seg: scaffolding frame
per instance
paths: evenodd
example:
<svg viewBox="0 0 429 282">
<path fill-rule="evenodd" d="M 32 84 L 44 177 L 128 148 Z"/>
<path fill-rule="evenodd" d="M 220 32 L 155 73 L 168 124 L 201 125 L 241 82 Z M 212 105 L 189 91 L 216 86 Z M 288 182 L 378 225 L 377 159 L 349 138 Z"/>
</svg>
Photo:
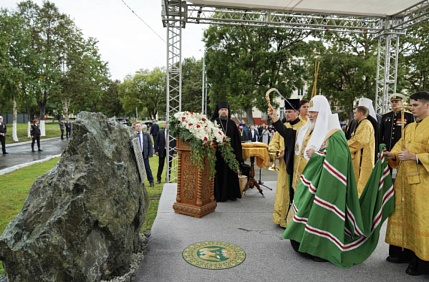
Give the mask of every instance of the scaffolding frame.
<svg viewBox="0 0 429 282">
<path fill-rule="evenodd" d="M 394 15 L 384 17 L 347 15 L 323 14 L 254 9 L 230 8 L 188 4 L 186 1 L 176 0 L 161 0 L 163 26 L 167 28 L 167 88 L 166 92 L 167 102 L 166 112 L 167 120 L 170 115 L 181 111 L 182 77 L 181 63 L 182 53 L 182 30 L 188 24 L 228 25 L 237 26 L 283 28 L 302 30 L 327 31 L 343 33 L 367 33 L 376 35 L 378 39 L 378 47 L 375 108 L 378 113 L 382 114 L 389 110 L 389 95 L 396 92 L 400 36 L 404 34 L 409 27 L 428 19 L 429 15 L 429 0 L 422 1 Z M 166 151 L 170 152 L 169 143 Z M 167 163 L 167 171 L 171 169 Z M 203 94 L 203 104 L 205 98 Z"/>
</svg>

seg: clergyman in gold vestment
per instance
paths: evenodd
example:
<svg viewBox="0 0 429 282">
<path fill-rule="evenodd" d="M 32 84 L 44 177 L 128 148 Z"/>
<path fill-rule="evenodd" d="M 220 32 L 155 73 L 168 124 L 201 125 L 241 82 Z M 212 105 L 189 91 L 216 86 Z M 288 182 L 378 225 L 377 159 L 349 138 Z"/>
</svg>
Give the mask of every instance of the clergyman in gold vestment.
<svg viewBox="0 0 429 282">
<path fill-rule="evenodd" d="M 374 130 L 372 123 L 367 118 L 369 111 L 367 107 L 359 106 L 355 109 L 354 118 L 357 123 L 355 128 L 348 142 L 353 164 L 355 176 L 357 184 L 358 193 L 359 197 L 362 193 L 368 180 L 374 166 L 375 150 L 375 143 Z"/>
<path fill-rule="evenodd" d="M 285 143 L 296 138 L 296 141 L 288 146 L 296 146 L 292 149 L 293 163 L 292 175 L 293 174 L 292 188 L 296 189 L 299 178 L 308 162 L 309 156 L 320 148 L 328 131 L 328 117 L 332 114 L 328 100 L 323 95 L 317 95 L 309 102 L 309 121 L 300 128 L 298 132 L 287 127 L 280 121 L 275 109 L 270 105 L 268 109 L 268 114 L 273 122 L 273 125 L 279 134 L 285 139 Z M 312 134 L 314 128 L 317 128 L 317 132 L 321 134 Z M 290 165 L 290 163 L 286 163 L 286 167 Z"/>
<path fill-rule="evenodd" d="M 273 222 L 281 227 L 285 228 L 292 218 L 294 213 L 289 210 L 288 219 L 286 219 L 286 214 L 287 214 L 290 202 L 290 194 L 289 190 L 291 185 L 290 184 L 289 174 L 287 173 L 285 159 L 285 145 L 284 138 L 277 132 L 276 132 L 270 142 L 269 146 L 269 150 L 279 151 L 280 153 L 277 159 L 279 160 L 279 168 L 276 187 L 276 192 L 275 196 L 273 214 L 272 218 Z M 284 123 L 286 128 L 291 128 L 297 131 L 305 124 L 299 117 L 299 107 L 300 99 L 288 99 L 285 102 L 286 123 Z M 288 149 L 292 151 L 291 153 L 293 156 L 294 147 Z"/>
<path fill-rule="evenodd" d="M 403 138 L 398 141 L 390 152 L 384 152 L 390 159 L 389 162 L 393 167 L 397 167 L 398 171 L 397 177 L 394 184 L 395 196 L 395 210 L 389 218 L 386 235 L 386 242 L 390 244 L 388 261 L 394 263 L 401 263 L 408 262 L 409 264 L 406 270 L 406 274 L 413 275 L 429 274 L 429 206 L 427 202 L 429 198 L 429 92 L 417 92 L 410 96 L 412 112 L 416 119 L 416 122 L 411 123 L 406 126 Z"/>
</svg>

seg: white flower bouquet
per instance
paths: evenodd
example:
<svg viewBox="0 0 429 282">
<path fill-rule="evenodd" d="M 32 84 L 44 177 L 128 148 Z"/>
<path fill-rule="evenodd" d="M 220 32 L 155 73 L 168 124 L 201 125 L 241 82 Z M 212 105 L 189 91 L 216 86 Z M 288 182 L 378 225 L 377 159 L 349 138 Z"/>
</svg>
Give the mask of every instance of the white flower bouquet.
<svg viewBox="0 0 429 282">
<path fill-rule="evenodd" d="M 204 114 L 185 111 L 176 113 L 169 121 L 169 129 L 171 135 L 181 139 L 181 141 L 190 143 L 191 152 L 191 159 L 198 168 L 203 169 L 203 159 L 207 156 L 209 163 L 210 177 L 213 177 L 215 173 L 215 166 L 216 158 L 214 152 L 216 148 L 221 151 L 222 156 L 230 168 L 234 171 L 239 171 L 239 165 L 236 159 L 228 137 L 223 132 L 218 125 L 210 121 Z"/>
</svg>

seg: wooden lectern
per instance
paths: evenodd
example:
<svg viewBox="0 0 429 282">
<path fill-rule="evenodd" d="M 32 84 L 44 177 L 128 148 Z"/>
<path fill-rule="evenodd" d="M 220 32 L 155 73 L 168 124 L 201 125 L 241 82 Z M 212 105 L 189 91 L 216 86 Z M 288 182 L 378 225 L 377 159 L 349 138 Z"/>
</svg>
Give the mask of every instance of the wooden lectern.
<svg viewBox="0 0 429 282">
<path fill-rule="evenodd" d="M 214 179 L 209 179 L 209 169 L 207 157 L 203 160 L 204 168 L 201 170 L 191 162 L 191 150 L 188 142 L 184 142 L 177 138 L 177 144 L 176 148 L 178 153 L 178 177 L 176 201 L 173 206 L 174 212 L 199 218 L 214 211 L 217 205 L 214 196 Z"/>
</svg>

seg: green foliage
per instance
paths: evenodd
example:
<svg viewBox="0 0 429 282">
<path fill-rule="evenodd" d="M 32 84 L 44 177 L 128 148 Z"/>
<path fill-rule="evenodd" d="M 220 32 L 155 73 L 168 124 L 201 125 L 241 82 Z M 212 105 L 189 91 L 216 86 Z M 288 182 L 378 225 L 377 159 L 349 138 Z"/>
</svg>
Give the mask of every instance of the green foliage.
<svg viewBox="0 0 429 282">
<path fill-rule="evenodd" d="M 195 58 L 185 58 L 182 64 L 182 110 L 185 111 L 202 112 L 201 107 L 202 85 L 202 60 L 195 60 Z"/>
<path fill-rule="evenodd" d="M 151 198 L 149 205 L 149 208 L 146 215 L 145 221 L 140 231 L 143 233 L 150 233 L 151 229 L 152 226 L 156 218 L 159 202 L 160 195 L 155 195 L 157 196 L 153 196 L 149 197 Z M 157 191 L 154 190 L 161 191 L 162 191 L 162 186 L 158 184 L 154 187 L 150 188 L 151 193 L 149 194 L 153 194 Z"/>
<path fill-rule="evenodd" d="M 225 144 L 218 146 L 218 150 L 220 150 L 222 157 L 232 171 L 238 172 L 240 169 L 239 163 L 238 162 L 235 156 L 233 149 L 230 145 L 230 139 L 229 141 L 228 139 L 227 144 Z"/>
<path fill-rule="evenodd" d="M 134 114 L 136 110 L 143 116 L 148 116 L 154 120 L 157 114 L 165 114 L 166 102 L 166 74 L 164 70 L 160 68 L 156 68 L 152 71 L 146 70 L 140 70 L 136 72 L 134 76 L 128 75 L 122 84 L 118 88 L 120 99 L 127 114 Z"/>
<path fill-rule="evenodd" d="M 67 15 L 61 13 L 54 3 L 46 1 L 40 6 L 31 1 L 23 1 L 18 4 L 17 8 L 13 13 L 6 10 L 0 11 L 0 26 L 2 31 L 0 35 L 0 94 L 6 103 L 0 103 L 8 106 L 0 111 L 12 112 L 12 100 L 17 103 L 17 111 L 27 113 L 33 116 L 44 117 L 46 113 L 57 115 L 63 113 L 68 115 L 69 107 L 76 112 L 83 110 L 98 111 L 103 100 L 101 98 L 109 82 L 107 64 L 102 61 L 96 45 L 97 41 L 92 38 L 85 40 L 81 32 Z"/>
<path fill-rule="evenodd" d="M 12 100 L 19 101 L 25 98 L 22 86 L 27 85 L 28 73 L 30 70 L 29 65 L 36 55 L 30 44 L 31 43 L 30 38 L 31 34 L 25 28 L 25 23 L 22 18 L 14 14 L 9 13 L 5 10 L 0 10 L 0 17 L 0 47 L 0 104 L 10 107 L 13 105 L 9 104 Z M 0 111 L 5 111 L 7 107 L 2 107 Z"/>
<path fill-rule="evenodd" d="M 316 45 L 315 54 L 307 58 L 307 61 L 314 62 L 316 59 L 320 61 L 320 66 L 317 84 L 317 94 L 325 95 L 331 102 L 331 106 L 344 110 L 344 114 L 353 112 L 353 102 L 360 97 L 367 97 L 371 99 L 375 99 L 376 85 L 377 55 L 377 40 L 374 36 L 366 34 L 347 34 L 327 33 L 323 39 L 324 45 Z M 314 64 L 309 65 L 309 72 L 314 74 Z M 314 76 L 311 76 L 311 88 L 312 90 Z M 344 115 L 342 119 L 348 118 Z"/>
<path fill-rule="evenodd" d="M 30 116 L 67 115 L 71 112 L 77 113 L 82 110 L 102 112 L 109 116 L 137 115 L 152 118 L 165 115 L 166 103 L 166 74 L 164 69 L 156 68 L 150 71 L 142 69 L 124 79 L 123 83 L 109 81 L 108 63 L 102 61 L 95 37 L 86 39 L 70 17 L 60 12 L 53 2 L 45 1 L 40 5 L 31 1 L 19 2 L 15 11 L 1 9 L 0 14 L 0 93 L 0 112 L 11 112 L 15 104 L 18 112 L 27 112 Z M 362 96 L 375 99 L 377 58 L 377 39 L 368 33 L 352 34 L 329 32 L 312 32 L 261 27 L 253 28 L 244 26 L 211 26 L 203 33 L 206 49 L 205 57 L 210 111 L 218 101 L 229 101 L 234 112 L 240 114 L 245 112 L 252 123 L 252 111 L 255 107 L 265 113 L 264 95 L 267 89 L 275 87 L 287 98 L 293 91 L 303 89 L 306 84 L 312 90 L 315 59 L 321 62 L 317 88 L 336 105 L 347 111 L 351 111 L 353 101 Z M 429 74 L 428 21 L 423 21 L 407 29 L 407 34 L 400 37 L 400 48 L 397 78 L 397 92 L 407 90 L 411 92 L 428 89 Z M 201 111 L 202 73 L 202 61 L 186 57 L 182 63 L 182 110 Z M 178 87 L 178 81 L 170 80 L 170 87 Z M 177 107 L 179 101 L 170 100 L 170 106 Z M 247 14 L 246 19 L 260 20 L 251 14 Z"/>
<path fill-rule="evenodd" d="M 109 85 L 114 84 L 108 80 L 108 71 L 107 64 L 102 61 L 97 46 L 97 41 L 91 37 L 89 40 L 84 40 L 79 32 L 74 35 L 74 39 L 70 38 L 70 43 L 73 47 L 69 52 L 64 63 L 66 67 L 60 82 L 62 92 L 58 95 L 63 106 L 66 101 L 70 100 L 70 111 L 77 112 L 82 110 L 93 111 L 93 112 L 100 111 L 107 102 L 103 98 L 107 91 Z"/>
<path fill-rule="evenodd" d="M 429 39 L 427 35 L 429 31 L 429 21 L 422 21 L 408 29 L 406 35 L 401 37 L 401 42 L 403 47 L 399 59 L 400 62 L 403 67 L 398 75 L 398 81 L 399 83 L 398 92 L 404 89 L 409 89 L 409 94 L 419 91 L 427 91 L 429 87 Z"/>
<path fill-rule="evenodd" d="M 245 111 L 248 118 L 252 119 L 252 108 L 255 107 L 265 112 L 267 106 L 263 96 L 269 88 L 275 87 L 286 97 L 290 96 L 293 90 L 300 88 L 304 85 L 303 75 L 305 70 L 304 66 L 297 58 L 310 51 L 303 39 L 308 36 L 310 32 L 295 31 L 283 29 L 255 28 L 231 26 L 211 26 L 204 32 L 204 39 L 206 46 L 207 75 L 210 86 L 209 96 L 212 109 L 218 101 L 229 101 L 234 111 Z"/>
<path fill-rule="evenodd" d="M 101 98 L 101 102 L 99 108 L 100 112 L 101 112 L 110 117 L 114 116 L 119 117 L 124 116 L 125 113 L 122 107 L 122 106 L 119 95 L 118 87 L 120 82 L 119 81 L 115 81 L 110 83 L 106 91 L 102 93 Z"/>
</svg>

